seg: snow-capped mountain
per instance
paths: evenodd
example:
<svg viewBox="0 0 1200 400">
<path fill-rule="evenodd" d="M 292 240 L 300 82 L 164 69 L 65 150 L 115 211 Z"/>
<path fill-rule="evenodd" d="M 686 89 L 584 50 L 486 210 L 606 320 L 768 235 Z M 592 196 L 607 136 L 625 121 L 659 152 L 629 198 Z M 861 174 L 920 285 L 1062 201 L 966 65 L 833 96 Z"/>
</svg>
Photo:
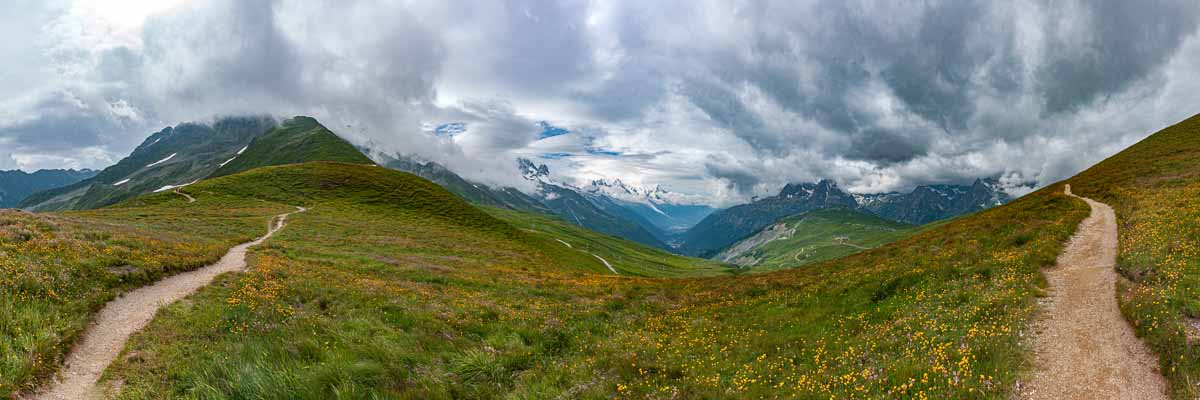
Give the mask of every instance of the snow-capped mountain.
<svg viewBox="0 0 1200 400">
<path fill-rule="evenodd" d="M 619 179 L 613 180 L 600 179 L 591 181 L 588 185 L 581 188 L 584 193 L 591 196 L 605 196 L 619 203 L 655 225 L 660 230 L 665 231 L 670 237 L 667 241 L 673 241 L 675 234 L 682 233 L 716 210 L 710 206 L 688 202 L 683 195 L 668 191 L 657 185 L 650 189 L 626 184 Z"/>
<path fill-rule="evenodd" d="M 538 191 L 537 196 L 546 207 L 553 213 L 568 221 L 583 227 L 660 248 L 668 248 L 666 241 L 668 235 L 628 205 L 641 203 L 620 201 L 599 193 L 588 192 L 575 186 L 552 180 L 549 168 L 543 164 L 536 164 L 527 159 L 522 158 L 517 160 L 519 170 L 526 179 L 537 183 Z"/>
<path fill-rule="evenodd" d="M 548 167 L 544 164 L 536 164 L 528 159 L 520 158 L 517 161 L 519 170 L 526 180 L 535 181 L 546 183 L 550 183 L 550 173 Z"/>
<path fill-rule="evenodd" d="M 606 195 L 615 199 L 627 201 L 640 202 L 645 201 L 660 204 L 667 203 L 668 192 L 657 185 L 649 189 L 637 186 L 627 185 L 619 179 L 610 181 L 606 179 L 592 180 L 587 186 L 581 188 L 586 192 L 601 195 Z"/>
</svg>

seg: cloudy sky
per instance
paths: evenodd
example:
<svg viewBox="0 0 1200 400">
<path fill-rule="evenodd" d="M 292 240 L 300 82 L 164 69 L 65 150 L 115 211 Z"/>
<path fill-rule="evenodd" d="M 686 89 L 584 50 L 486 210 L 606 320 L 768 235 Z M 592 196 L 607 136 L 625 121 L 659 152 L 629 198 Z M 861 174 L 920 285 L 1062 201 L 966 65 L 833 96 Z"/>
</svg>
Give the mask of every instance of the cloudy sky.
<svg viewBox="0 0 1200 400">
<path fill-rule="evenodd" d="M 1052 182 L 1066 177 L 1161 128 L 1200 112 L 1200 41 L 1196 38 L 1200 9 L 1192 0 L 1168 1 L 931 1 L 450 1 L 120 1 L 8 0 L 0 13 L 0 145 L 0 168 L 105 167 L 127 154 L 150 133 L 169 125 L 235 114 L 312 115 L 355 143 L 443 162 L 467 177 L 501 185 L 514 179 L 516 156 L 547 163 L 560 179 L 581 181 L 605 177 L 687 193 L 721 206 L 778 190 L 785 182 L 832 178 L 855 192 L 903 190 L 922 183 L 967 183 L 980 176 L 1001 176 L 1008 184 Z"/>
</svg>

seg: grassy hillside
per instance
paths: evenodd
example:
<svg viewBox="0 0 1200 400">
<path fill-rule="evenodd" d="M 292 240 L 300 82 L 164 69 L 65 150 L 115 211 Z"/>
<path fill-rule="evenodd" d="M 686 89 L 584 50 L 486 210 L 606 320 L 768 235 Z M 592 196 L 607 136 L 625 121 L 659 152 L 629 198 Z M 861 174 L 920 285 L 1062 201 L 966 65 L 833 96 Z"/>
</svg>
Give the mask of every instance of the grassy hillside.
<svg viewBox="0 0 1200 400">
<path fill-rule="evenodd" d="M 327 162 L 264 168 L 199 183 L 185 190 L 198 198 L 208 195 L 237 196 L 311 206 L 309 212 L 294 215 L 288 227 L 264 246 L 253 250 L 250 273 L 223 278 L 191 299 L 168 308 L 129 345 L 128 354 L 110 373 L 126 381 L 124 398 L 161 398 L 187 392 L 200 397 L 330 398 L 335 397 L 488 398 L 525 384 L 530 394 L 558 389 L 557 382 L 525 382 L 515 373 L 556 368 L 559 362 L 576 361 L 580 350 L 601 341 L 622 327 L 610 324 L 611 315 L 643 310 L 617 287 L 632 278 L 615 277 L 592 255 L 563 245 L 553 238 L 592 238 L 604 243 L 588 247 L 605 256 L 625 258 L 615 265 L 629 272 L 662 273 L 668 267 L 691 272 L 700 268 L 683 265 L 688 260 L 615 239 L 585 232 L 552 219 L 491 210 L 521 224 L 536 221 L 538 233 L 515 228 L 475 209 L 435 185 L 411 175 L 382 168 Z M 655 261 L 653 266 L 637 266 L 634 256 Z M 712 269 L 712 262 L 692 260 Z"/>
<path fill-rule="evenodd" d="M 684 254 L 708 258 L 713 257 L 729 246 L 753 234 L 783 218 L 818 209 L 835 207 L 856 208 L 857 204 L 852 196 L 840 190 L 832 180 L 822 180 L 816 183 L 787 184 L 778 195 L 756 200 L 750 203 L 738 205 L 713 212 L 681 236 L 683 243 L 679 250 Z"/>
<path fill-rule="evenodd" d="M 225 165 L 216 170 L 210 177 L 220 177 L 260 167 L 316 161 L 329 161 L 362 164 L 374 163 L 353 146 L 330 131 L 311 117 L 297 116 L 282 123 L 253 140 L 243 153 L 227 161 Z"/>
<path fill-rule="evenodd" d="M 562 246 L 598 256 L 607 261 L 622 275 L 653 277 L 675 277 L 720 275 L 735 272 L 730 267 L 718 262 L 680 256 L 624 239 L 599 233 L 582 228 L 552 216 L 542 214 L 489 207 L 484 210 L 518 228 L 550 238 Z"/>
<path fill-rule="evenodd" d="M 1061 194 L 1059 184 L 1005 206 L 962 218 L 871 251 L 801 269 L 740 276 L 663 279 L 612 275 L 595 257 L 556 241 L 585 241 L 584 249 L 632 263 L 639 258 L 677 266 L 679 271 L 705 271 L 659 253 L 631 254 L 640 248 L 578 230 L 554 220 L 490 209 L 508 224 L 474 210 L 429 182 L 386 169 L 342 164 L 307 164 L 263 169 L 200 183 L 185 190 L 196 196 L 246 196 L 314 207 L 250 256 L 251 272 L 226 276 L 188 300 L 169 307 L 134 339 L 107 377 L 126 382 L 121 398 L 203 397 L 358 398 L 621 398 L 878 397 L 1005 398 L 1026 357 L 1017 336 L 1033 312 L 1042 266 L 1050 265 L 1087 210 L 1084 204 Z M 673 273 L 660 265 L 620 265 L 629 274 Z"/>
<path fill-rule="evenodd" d="M 1195 346 L 1200 338 L 1200 163 L 1200 116 L 1195 116 L 1157 133 L 1070 179 L 1073 192 L 1110 204 L 1118 217 L 1119 243 L 1118 271 L 1124 279 L 1118 282 L 1118 297 L 1123 312 L 1138 333 L 1160 355 L 1161 371 L 1170 380 L 1176 399 L 1200 397 L 1200 350 Z"/>
<path fill-rule="evenodd" d="M 847 209 L 823 209 L 809 212 L 784 219 L 739 242 L 717 255 L 716 259 L 761 271 L 790 268 L 849 255 L 901 239 L 911 234 L 914 226 Z"/>
<path fill-rule="evenodd" d="M 261 202 L 232 201 L 228 196 L 209 196 L 189 204 L 182 197 L 172 193 L 162 193 L 141 198 L 118 208 L 58 214 L 36 214 L 14 211 L 0 211 L 0 398 L 8 398 L 12 392 L 31 389 L 61 364 L 62 358 L 87 325 L 92 314 L 119 293 L 157 280 L 167 275 L 195 268 L 216 261 L 230 246 L 263 234 L 269 217 L 289 208 L 283 205 Z"/>
</svg>

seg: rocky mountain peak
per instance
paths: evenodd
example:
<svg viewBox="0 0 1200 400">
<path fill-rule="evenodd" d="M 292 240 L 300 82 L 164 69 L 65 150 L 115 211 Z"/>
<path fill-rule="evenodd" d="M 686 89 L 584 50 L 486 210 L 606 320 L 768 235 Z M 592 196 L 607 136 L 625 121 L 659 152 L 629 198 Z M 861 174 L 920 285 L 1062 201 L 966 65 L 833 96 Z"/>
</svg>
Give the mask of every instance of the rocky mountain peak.
<svg viewBox="0 0 1200 400">
<path fill-rule="evenodd" d="M 550 174 L 549 168 L 544 164 L 536 164 L 530 160 L 525 158 L 518 158 L 517 161 L 519 170 L 527 180 L 544 180 L 548 178 Z"/>
</svg>

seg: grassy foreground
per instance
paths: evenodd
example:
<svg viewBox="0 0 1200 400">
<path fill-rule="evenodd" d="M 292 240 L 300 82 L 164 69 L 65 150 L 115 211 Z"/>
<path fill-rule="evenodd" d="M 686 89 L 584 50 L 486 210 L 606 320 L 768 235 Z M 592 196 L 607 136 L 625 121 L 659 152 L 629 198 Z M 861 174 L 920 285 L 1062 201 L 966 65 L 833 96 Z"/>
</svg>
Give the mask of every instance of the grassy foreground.
<svg viewBox="0 0 1200 400">
<path fill-rule="evenodd" d="M 1065 241 L 1088 212 L 1085 204 L 1062 195 L 1059 184 L 998 208 L 962 218 L 877 249 L 796 270 L 751 275 L 665 279 L 612 275 L 590 255 L 556 241 L 572 241 L 549 220 L 523 227 L 530 219 L 497 212 L 508 224 L 468 206 L 426 181 L 380 168 L 325 163 L 260 169 L 196 184 L 188 192 L 260 198 L 281 203 L 313 206 L 268 243 L 252 252 L 249 273 L 224 276 L 200 293 L 165 309 L 146 329 L 135 336 L 106 379 L 125 382 L 119 398 L 852 398 L 1005 398 L 1025 362 L 1019 334 L 1033 312 L 1033 299 L 1043 282 L 1038 268 L 1052 264 Z M 679 261 L 622 266 L 622 271 L 649 275 Z"/>
<path fill-rule="evenodd" d="M 1162 373 L 1170 380 L 1174 396 L 1179 399 L 1200 397 L 1200 323 L 1200 163 L 1200 116 L 1195 116 L 1157 133 L 1070 179 L 1073 192 L 1110 204 L 1117 214 L 1119 231 L 1118 271 L 1124 279 L 1118 282 L 1118 297 L 1123 313 L 1138 333 L 1159 354 Z"/>
<path fill-rule="evenodd" d="M 188 205 L 182 197 L 172 193 L 161 193 L 136 200 L 117 208 L 61 214 L 34 214 L 10 210 L 0 210 L 0 398 L 7 398 L 14 392 L 32 389 L 60 365 L 63 357 L 87 325 L 92 314 L 119 293 L 150 283 L 168 275 L 195 268 L 216 261 L 229 247 L 264 233 L 269 216 L 285 211 L 286 206 L 258 202 L 230 201 L 226 197 L 212 196 Z"/>
</svg>

